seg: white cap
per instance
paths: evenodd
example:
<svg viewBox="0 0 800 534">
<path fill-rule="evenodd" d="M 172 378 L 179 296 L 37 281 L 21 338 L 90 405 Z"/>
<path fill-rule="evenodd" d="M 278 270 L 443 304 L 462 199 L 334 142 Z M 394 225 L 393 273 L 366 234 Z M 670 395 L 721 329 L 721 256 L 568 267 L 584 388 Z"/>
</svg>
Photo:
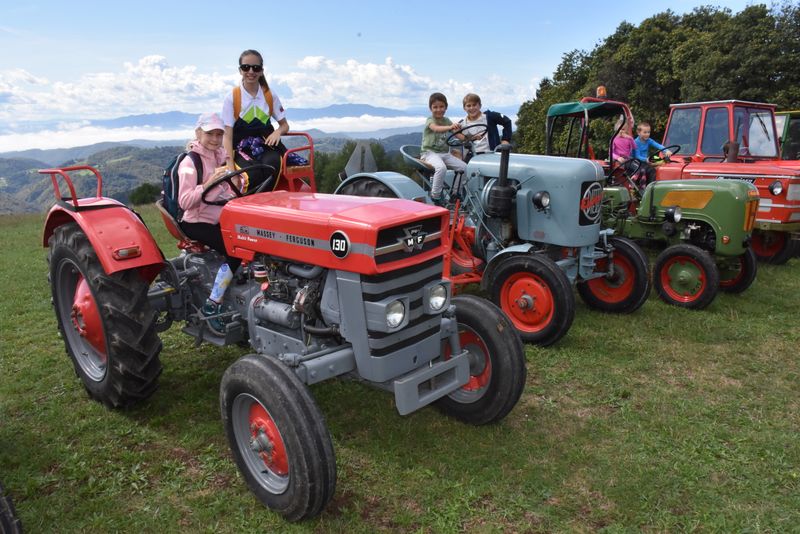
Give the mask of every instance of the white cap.
<svg viewBox="0 0 800 534">
<path fill-rule="evenodd" d="M 196 124 L 196 128 L 201 128 L 205 132 L 209 132 L 213 130 L 224 130 L 224 125 L 220 117 L 215 113 L 207 113 L 201 115 L 198 119 Z"/>
</svg>

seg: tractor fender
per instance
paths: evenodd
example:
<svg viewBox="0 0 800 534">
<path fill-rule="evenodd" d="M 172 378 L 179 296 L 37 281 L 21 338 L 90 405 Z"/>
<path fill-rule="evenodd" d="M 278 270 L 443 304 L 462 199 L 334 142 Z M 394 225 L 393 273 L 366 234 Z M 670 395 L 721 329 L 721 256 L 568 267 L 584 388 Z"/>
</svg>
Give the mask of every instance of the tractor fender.
<svg viewBox="0 0 800 534">
<path fill-rule="evenodd" d="M 395 193 L 398 198 L 427 202 L 427 194 L 420 185 L 410 178 L 402 174 L 391 171 L 381 171 L 379 172 L 367 172 L 355 174 L 345 179 L 335 190 L 333 194 L 340 194 L 339 191 L 349 183 L 368 177 L 383 184 Z"/>
<path fill-rule="evenodd" d="M 43 246 L 48 247 L 50 238 L 57 227 L 72 222 L 77 223 L 89 240 L 104 270 L 107 274 L 130 269 L 140 269 L 145 280 L 152 281 L 163 266 L 164 257 L 153 237 L 139 216 L 125 205 L 110 199 L 102 199 L 102 201 L 89 204 L 86 209 L 75 209 L 69 203 L 60 203 L 53 206 L 47 215 L 43 235 Z"/>
<path fill-rule="evenodd" d="M 520 255 L 529 254 L 534 247 L 529 243 L 523 243 L 505 248 L 497 253 L 488 261 L 481 278 L 481 288 L 484 290 L 488 290 L 488 285 L 494 276 L 494 271 L 501 261 L 510 256 L 515 255 Z"/>
</svg>

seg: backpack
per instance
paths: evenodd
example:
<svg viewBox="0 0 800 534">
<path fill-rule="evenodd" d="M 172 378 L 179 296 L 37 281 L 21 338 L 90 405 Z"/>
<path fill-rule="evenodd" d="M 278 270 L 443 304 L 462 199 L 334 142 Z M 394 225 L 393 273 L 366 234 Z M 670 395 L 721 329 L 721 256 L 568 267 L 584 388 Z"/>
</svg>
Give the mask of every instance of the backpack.
<svg viewBox="0 0 800 534">
<path fill-rule="evenodd" d="M 182 218 L 183 212 L 179 204 L 179 182 L 178 169 L 180 164 L 188 154 L 193 163 L 197 173 L 197 185 L 202 184 L 203 176 L 203 165 L 200 155 L 192 151 L 184 151 L 173 158 L 169 163 L 165 169 L 162 178 L 162 202 L 163 206 L 172 216 L 176 221 L 180 222 Z"/>
</svg>

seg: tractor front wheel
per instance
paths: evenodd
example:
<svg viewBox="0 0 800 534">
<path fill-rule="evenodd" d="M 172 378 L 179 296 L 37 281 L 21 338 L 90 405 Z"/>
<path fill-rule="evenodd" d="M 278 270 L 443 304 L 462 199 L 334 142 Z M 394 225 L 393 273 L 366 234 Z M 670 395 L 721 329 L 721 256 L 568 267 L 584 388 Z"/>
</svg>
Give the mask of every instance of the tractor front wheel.
<svg viewBox="0 0 800 534">
<path fill-rule="evenodd" d="M 752 249 L 748 248 L 745 253 L 738 257 L 726 259 L 718 264 L 720 272 L 720 289 L 725 292 L 730 293 L 741 293 L 750 287 L 755 280 L 758 268 L 756 255 Z"/>
<path fill-rule="evenodd" d="M 150 396 L 157 388 L 157 379 L 162 369 L 159 356 L 162 346 L 156 331 L 156 315 L 150 308 L 147 296 L 148 284 L 136 270 L 119 271 L 110 275 L 105 273 L 89 240 L 77 224 L 69 223 L 56 228 L 49 242 L 49 275 L 53 302 L 60 332 L 64 340 L 66 350 L 72 360 L 77 374 L 90 396 L 111 408 L 127 407 Z"/>
<path fill-rule="evenodd" d="M 702 309 L 708 306 L 718 294 L 720 276 L 718 268 L 708 252 L 694 245 L 684 244 L 670 246 L 657 257 L 654 268 L 654 283 L 660 298 L 668 304 L 691 309 Z"/>
<path fill-rule="evenodd" d="M 545 346 L 553 344 L 565 335 L 573 322 L 575 310 L 575 302 L 572 288 L 564 272 L 551 260 L 545 256 L 527 254 L 510 256 L 500 260 L 493 272 L 489 287 L 492 301 L 500 307 L 518 331 L 523 341 Z"/>
<path fill-rule="evenodd" d="M 613 247 L 611 263 L 606 257 L 597 261 L 596 270 L 607 273 L 605 276 L 588 280 L 578 284 L 578 293 L 587 305 L 595 309 L 609 313 L 630 313 L 635 311 L 643 305 L 647 298 L 651 289 L 649 267 L 649 260 L 639 246 L 629 239 L 622 237 L 612 237 L 610 241 Z"/>
<path fill-rule="evenodd" d="M 225 371 L 220 388 L 220 405 L 225 432 L 236 463 L 249 488 L 265 506 L 275 511 L 291 522 L 318 516 L 330 500 L 335 490 L 336 478 L 336 462 L 332 442 L 323 417 L 308 389 L 293 372 L 280 362 L 269 357 L 252 354 L 238 359 Z"/>
<path fill-rule="evenodd" d="M 481 425 L 495 422 L 506 416 L 519 400 L 525 385 L 526 373 L 524 350 L 522 343 L 510 322 L 496 306 L 484 299 L 471 295 L 455 296 L 452 301 L 456 308 L 459 342 L 462 350 L 467 350 L 470 363 L 470 379 L 464 386 L 438 401 L 436 405 L 444 413 L 470 424 Z M 449 342 L 444 342 L 443 354 L 446 359 L 452 351 Z"/>
<path fill-rule="evenodd" d="M 758 260 L 767 263 L 778 265 L 784 264 L 795 255 L 795 250 L 788 232 L 764 231 L 755 230 L 753 233 L 751 246 Z"/>
</svg>

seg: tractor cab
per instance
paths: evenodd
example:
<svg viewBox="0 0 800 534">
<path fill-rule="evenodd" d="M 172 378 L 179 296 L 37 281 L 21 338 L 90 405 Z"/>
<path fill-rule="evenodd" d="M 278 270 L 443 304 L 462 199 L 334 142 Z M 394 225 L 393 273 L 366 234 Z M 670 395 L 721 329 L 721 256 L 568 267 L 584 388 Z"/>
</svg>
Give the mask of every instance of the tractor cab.
<svg viewBox="0 0 800 534">
<path fill-rule="evenodd" d="M 616 137 L 626 124 L 633 125 L 634 119 L 629 107 L 624 103 L 598 98 L 586 97 L 579 101 L 554 104 L 548 109 L 546 128 L 546 155 L 592 159 L 602 166 L 607 177 L 616 171 L 616 167 L 610 159 L 610 149 Z M 618 129 L 614 129 L 615 122 L 621 115 L 623 122 Z"/>
<path fill-rule="evenodd" d="M 681 145 L 680 153 L 691 162 L 742 162 L 746 163 L 773 162 L 779 157 L 778 137 L 774 117 L 775 106 L 771 104 L 734 100 L 678 104 L 670 105 L 670 115 L 663 143 Z"/>
</svg>

